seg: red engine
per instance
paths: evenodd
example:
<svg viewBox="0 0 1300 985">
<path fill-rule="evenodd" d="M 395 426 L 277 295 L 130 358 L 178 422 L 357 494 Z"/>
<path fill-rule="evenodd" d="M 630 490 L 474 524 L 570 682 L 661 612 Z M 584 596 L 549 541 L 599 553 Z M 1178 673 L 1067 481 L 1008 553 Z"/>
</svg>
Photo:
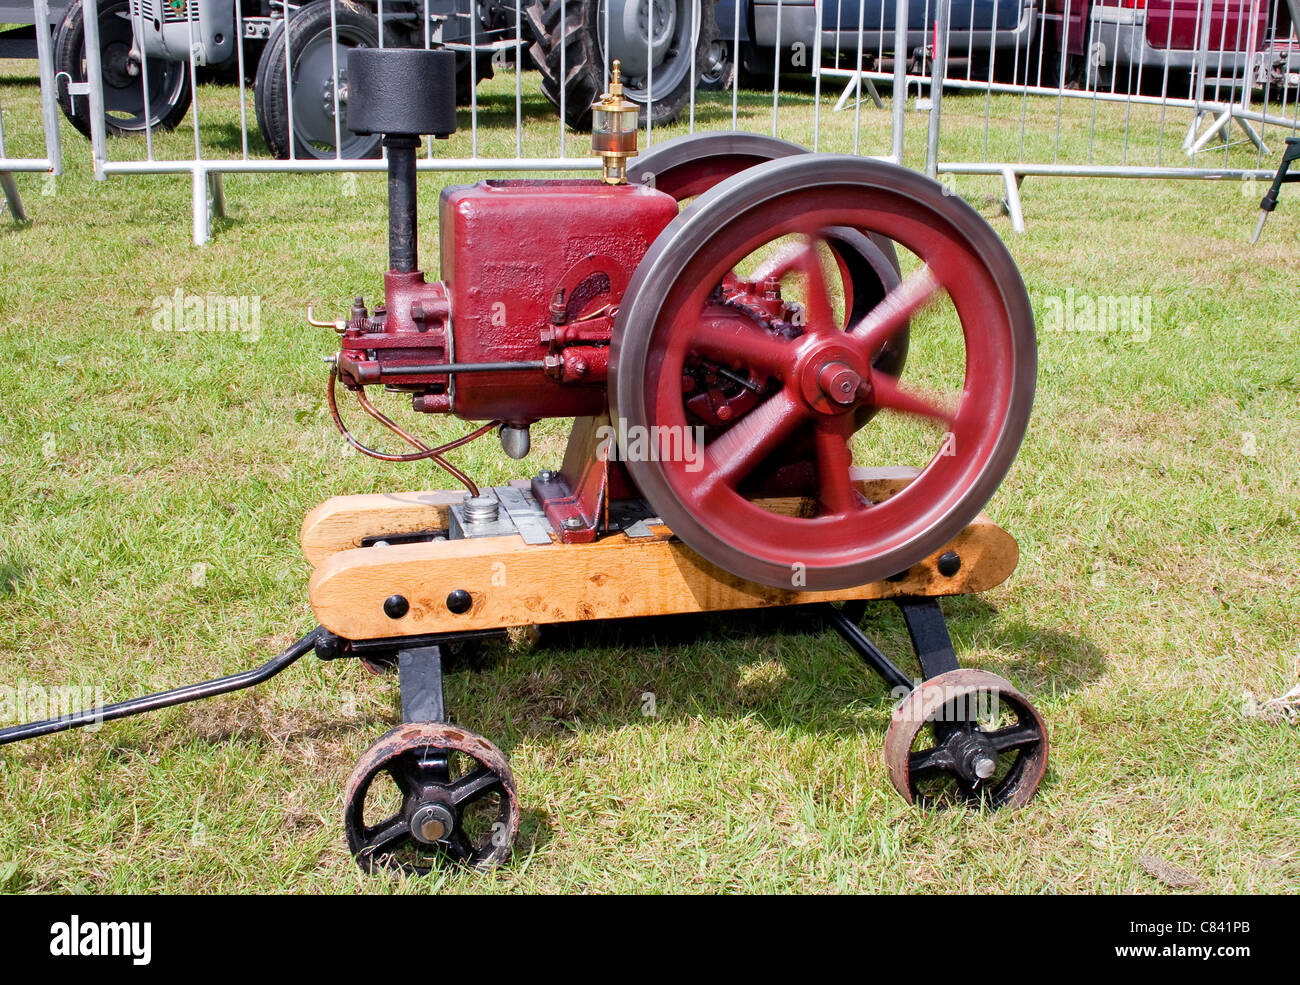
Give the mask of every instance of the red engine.
<svg viewBox="0 0 1300 985">
<path fill-rule="evenodd" d="M 606 407 L 605 383 L 613 317 L 634 270 L 657 235 L 679 212 L 673 197 L 640 185 L 608 185 L 600 181 L 496 180 L 444 189 L 440 201 L 442 282 L 428 284 L 420 271 L 386 273 L 386 303 L 369 316 L 359 305 L 344 330 L 338 368 L 345 385 L 381 384 L 412 392 L 415 410 L 451 413 L 468 420 L 499 420 L 521 428 L 540 418 L 597 415 Z M 454 375 L 436 369 L 455 365 Z"/>
</svg>

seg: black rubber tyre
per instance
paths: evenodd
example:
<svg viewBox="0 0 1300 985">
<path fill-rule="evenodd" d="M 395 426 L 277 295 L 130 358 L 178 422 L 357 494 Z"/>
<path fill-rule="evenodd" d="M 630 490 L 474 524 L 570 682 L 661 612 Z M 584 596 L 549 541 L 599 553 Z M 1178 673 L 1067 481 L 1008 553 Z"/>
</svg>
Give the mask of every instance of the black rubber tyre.
<svg viewBox="0 0 1300 985">
<path fill-rule="evenodd" d="M 564 0 L 567 23 L 561 25 L 561 0 L 526 0 L 525 13 L 536 41 L 528 51 L 542 78 L 542 91 L 558 110 L 560 103 L 562 38 L 564 49 L 564 120 L 576 130 L 591 130 L 591 104 L 600 96 L 605 84 L 604 23 L 605 3 L 597 0 Z M 641 107 L 640 122 L 645 125 L 648 115 L 654 127 L 674 122 L 688 103 L 691 95 L 691 62 L 685 51 L 694 32 L 694 76 L 697 84 L 709 68 L 709 48 L 717 38 L 715 0 L 659 0 L 655 11 L 671 9 L 672 15 L 661 19 L 666 49 L 651 72 L 648 92 L 643 69 L 638 75 L 630 59 L 624 59 L 625 97 Z M 618 57 L 619 44 L 611 36 L 611 59 Z M 694 12 L 699 11 L 698 27 L 693 30 Z"/>
<path fill-rule="evenodd" d="M 331 23 L 330 0 L 316 0 L 294 11 L 288 22 L 290 56 L 293 63 L 294 130 L 291 155 L 289 114 L 285 66 L 285 21 L 273 30 L 258 65 L 255 87 L 255 108 L 260 132 L 276 158 L 332 159 L 335 155 L 334 142 L 333 101 L 327 88 L 332 84 L 333 59 L 329 50 Z M 350 0 L 337 0 L 334 17 L 340 49 L 359 47 L 378 47 L 379 39 L 376 13 Z M 342 157 L 350 159 L 373 158 L 380 156 L 380 135 L 356 135 L 347 128 L 346 102 L 340 101 L 339 137 L 342 145 Z M 341 86 L 346 80 L 346 58 L 337 58 Z"/>
<path fill-rule="evenodd" d="M 720 38 L 713 41 L 706 51 L 706 68 L 698 77 L 697 86 L 701 91 L 724 91 L 729 89 L 735 84 L 735 67 L 731 52 L 731 43 Z"/>
<path fill-rule="evenodd" d="M 106 133 L 111 136 L 143 132 L 151 125 L 154 129 L 171 130 L 184 118 L 192 99 L 188 64 L 150 58 L 145 66 L 149 79 L 149 117 L 146 121 L 144 92 L 139 69 L 133 75 L 128 57 L 132 44 L 132 33 L 127 0 L 109 0 L 99 6 L 99 23 Z M 86 82 L 85 37 L 81 0 L 73 0 L 54 36 L 53 60 L 55 73 L 66 73 L 73 82 Z M 89 138 L 91 130 L 88 97 L 73 97 L 60 93 L 59 102 L 65 115 L 78 131 Z"/>
<path fill-rule="evenodd" d="M 480 53 L 474 58 L 476 71 L 471 82 L 471 65 L 469 53 L 457 52 L 456 95 L 457 106 L 470 106 L 472 89 L 480 82 L 494 77 L 494 68 L 491 55 Z"/>
</svg>

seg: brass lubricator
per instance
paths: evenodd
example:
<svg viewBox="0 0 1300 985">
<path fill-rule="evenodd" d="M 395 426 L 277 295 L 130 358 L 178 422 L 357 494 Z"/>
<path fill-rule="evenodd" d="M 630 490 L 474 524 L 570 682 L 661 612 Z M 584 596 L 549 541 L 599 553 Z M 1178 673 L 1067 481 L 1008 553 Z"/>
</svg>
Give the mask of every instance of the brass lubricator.
<svg viewBox="0 0 1300 985">
<path fill-rule="evenodd" d="M 607 184 L 616 185 L 627 184 L 626 163 L 628 158 L 637 154 L 638 119 L 639 107 L 623 98 L 620 60 L 613 60 L 608 92 L 592 105 L 592 137 L 593 149 L 603 160 L 602 179 Z"/>
</svg>

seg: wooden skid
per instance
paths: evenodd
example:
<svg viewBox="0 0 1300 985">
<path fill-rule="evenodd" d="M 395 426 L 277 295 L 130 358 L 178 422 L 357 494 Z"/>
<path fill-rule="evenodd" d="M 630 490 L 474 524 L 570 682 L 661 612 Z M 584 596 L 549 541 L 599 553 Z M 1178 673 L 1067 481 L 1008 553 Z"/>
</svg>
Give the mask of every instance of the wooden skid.
<svg viewBox="0 0 1300 985">
<path fill-rule="evenodd" d="M 305 557 L 313 567 L 339 551 L 360 547 L 363 539 L 384 534 L 394 535 L 447 529 L 449 507 L 464 501 L 466 494 L 464 490 L 355 495 L 335 497 L 321 503 L 306 515 L 300 533 L 300 543 Z"/>
<path fill-rule="evenodd" d="M 517 535 L 349 549 L 330 554 L 316 568 L 310 581 L 310 601 L 318 621 L 327 629 L 347 639 L 360 640 L 546 623 L 736 609 L 855 599 L 880 599 L 903 595 L 937 596 L 981 592 L 1002 583 L 1014 569 L 1019 555 L 1015 539 L 982 515 L 942 550 L 912 568 L 900 579 L 829 592 L 781 590 L 746 582 L 705 561 L 661 527 L 654 538 L 629 538 L 619 533 L 589 544 L 529 546 Z M 459 588 L 471 593 L 472 607 L 460 615 L 446 607 L 449 594 Z M 961 558 L 960 569 L 950 578 L 938 573 L 937 558 L 947 550 Z M 409 602 L 407 614 L 395 619 L 384 614 L 384 601 L 397 594 Z"/>
<path fill-rule="evenodd" d="M 463 501 L 467 495 L 463 490 L 350 495 L 335 497 L 323 502 L 306 515 L 300 533 L 300 543 L 306 560 L 314 567 L 335 553 L 360 546 L 365 538 L 447 529 L 449 507 Z M 869 501 L 878 502 L 891 496 L 907 485 L 916 474 L 916 469 L 896 468 L 855 468 L 852 473 L 856 487 Z M 763 505 L 778 512 L 792 514 L 800 508 L 800 499 L 784 501 L 769 500 Z M 525 481 L 515 481 L 510 485 L 526 489 L 531 485 Z"/>
</svg>

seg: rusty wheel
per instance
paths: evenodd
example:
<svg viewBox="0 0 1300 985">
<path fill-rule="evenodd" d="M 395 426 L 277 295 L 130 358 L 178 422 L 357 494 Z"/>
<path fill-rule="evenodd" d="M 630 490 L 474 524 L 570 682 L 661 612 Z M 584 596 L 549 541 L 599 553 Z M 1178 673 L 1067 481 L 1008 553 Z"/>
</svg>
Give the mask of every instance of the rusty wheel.
<svg viewBox="0 0 1300 985">
<path fill-rule="evenodd" d="M 407 723 L 388 732 L 366 751 L 348 779 L 345 798 L 345 830 L 348 846 L 363 871 L 388 870 L 420 875 L 441 864 L 454 863 L 487 869 L 507 861 L 520 820 L 514 777 L 503 753 L 488 740 L 470 731 L 443 723 Z"/>
<path fill-rule="evenodd" d="M 1045 723 L 1031 703 L 1006 680 L 983 670 L 961 669 L 938 675 L 915 688 L 896 708 L 886 734 L 885 757 L 894 786 L 908 802 L 930 808 L 965 802 L 989 807 L 1022 806 L 1032 798 L 1047 768 L 1048 741 Z"/>
</svg>

